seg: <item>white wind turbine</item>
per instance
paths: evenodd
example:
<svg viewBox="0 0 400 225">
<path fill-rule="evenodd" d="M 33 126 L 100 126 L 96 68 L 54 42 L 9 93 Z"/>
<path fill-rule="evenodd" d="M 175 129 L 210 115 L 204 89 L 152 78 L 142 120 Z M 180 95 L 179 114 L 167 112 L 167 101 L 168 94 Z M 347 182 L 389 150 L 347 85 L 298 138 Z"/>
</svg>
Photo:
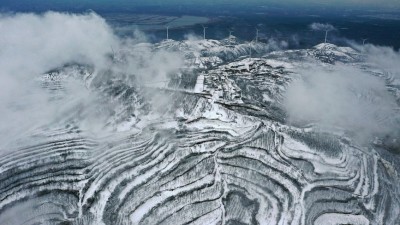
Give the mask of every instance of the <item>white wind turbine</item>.
<svg viewBox="0 0 400 225">
<path fill-rule="evenodd" d="M 228 28 L 229 34 L 228 38 L 229 44 L 230 45 L 232 45 L 235 41 L 235 37 L 233 35 L 234 31 L 229 29 Z"/>
<path fill-rule="evenodd" d="M 327 43 L 328 32 L 331 30 L 327 29 L 325 31 L 325 39 L 324 43 Z"/>
<path fill-rule="evenodd" d="M 249 57 L 251 60 L 252 56 L 252 46 L 250 46 L 250 57 Z"/>
<path fill-rule="evenodd" d="M 255 43 L 258 43 L 259 34 L 259 30 L 260 29 L 256 28 L 256 34 Z M 249 44 L 250 55 L 249 56 L 250 60 L 252 57 L 252 45 L 250 44 L 254 41 L 250 41 Z"/>
<path fill-rule="evenodd" d="M 256 40 L 255 38 L 256 42 L 257 44 L 258 42 L 259 34 L 259 30 L 260 29 L 256 28 Z"/>
<path fill-rule="evenodd" d="M 166 30 L 167 40 L 169 39 L 169 26 L 166 26 Z"/>
<path fill-rule="evenodd" d="M 204 25 L 202 25 L 203 29 L 203 38 L 205 41 L 206 37 L 206 29 L 209 28 L 204 26 Z"/>
<path fill-rule="evenodd" d="M 325 38 L 324 43 L 327 43 L 328 35 L 329 32 L 332 31 L 336 30 L 336 28 L 330 24 L 328 24 L 314 23 L 310 25 L 310 28 L 315 31 L 325 31 Z"/>
<path fill-rule="evenodd" d="M 250 41 L 249 44 L 249 52 L 250 50 L 249 59 L 253 58 L 252 57 L 252 44 L 251 46 L 252 41 Z"/>
</svg>

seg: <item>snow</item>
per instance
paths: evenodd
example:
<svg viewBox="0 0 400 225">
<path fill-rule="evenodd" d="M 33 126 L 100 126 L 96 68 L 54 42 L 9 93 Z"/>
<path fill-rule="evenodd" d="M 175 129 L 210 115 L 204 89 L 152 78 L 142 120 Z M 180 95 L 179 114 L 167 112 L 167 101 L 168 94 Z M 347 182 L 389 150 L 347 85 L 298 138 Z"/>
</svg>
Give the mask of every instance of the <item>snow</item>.
<svg viewBox="0 0 400 225">
<path fill-rule="evenodd" d="M 346 224 L 359 225 L 369 225 L 370 223 L 368 219 L 365 216 L 361 215 L 342 214 L 334 213 L 327 213 L 322 215 L 316 219 L 314 224 L 334 225 Z"/>
<path fill-rule="evenodd" d="M 198 76 L 197 79 L 196 84 L 194 90 L 195 93 L 199 93 L 203 92 L 204 88 L 204 74 L 202 74 Z"/>
</svg>

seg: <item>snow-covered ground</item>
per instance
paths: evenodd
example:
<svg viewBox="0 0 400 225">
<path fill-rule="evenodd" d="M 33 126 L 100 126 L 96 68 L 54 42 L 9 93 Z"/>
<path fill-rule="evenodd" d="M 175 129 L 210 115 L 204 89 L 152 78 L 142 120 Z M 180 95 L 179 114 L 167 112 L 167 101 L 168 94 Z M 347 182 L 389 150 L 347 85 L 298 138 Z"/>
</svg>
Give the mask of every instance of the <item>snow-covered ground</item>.
<svg viewBox="0 0 400 225">
<path fill-rule="evenodd" d="M 0 224 L 258 224 L 399 224 L 400 194 L 399 166 L 392 163 L 399 160 L 398 153 L 387 151 L 384 144 L 363 143 L 356 140 L 354 134 L 344 128 L 322 130 L 315 125 L 318 121 L 307 121 L 307 125 L 291 123 L 284 104 L 287 90 L 292 82 L 304 78 L 301 71 L 315 64 L 330 70 L 336 64 L 362 68 L 374 77 L 385 77 L 388 90 L 399 98 L 398 80 L 380 68 L 364 63 L 362 54 L 349 47 L 340 47 L 330 44 L 320 44 L 311 49 L 289 50 L 278 50 L 265 43 L 239 43 L 235 40 L 191 40 L 181 41 L 167 40 L 160 43 L 139 45 L 148 52 L 171 51 L 185 56 L 179 74 L 167 74 L 162 79 L 164 85 L 149 85 L 154 81 L 137 79 L 131 82 L 130 77 L 108 71 L 93 71 L 89 68 L 67 66 L 38 79 L 50 90 L 63 87 L 63 80 L 68 78 L 80 80 L 99 104 L 94 113 L 86 113 L 87 106 L 78 104 L 74 111 L 79 113 L 66 114 L 57 124 L 49 124 L 10 146 L 10 153 L 0 155 Z M 131 50 L 119 50 L 113 58 L 115 64 L 123 64 L 127 55 L 137 53 Z M 90 125 L 94 122 L 102 128 L 97 133 L 90 132 Z M 97 115 L 106 115 L 105 119 L 95 120 Z"/>
</svg>

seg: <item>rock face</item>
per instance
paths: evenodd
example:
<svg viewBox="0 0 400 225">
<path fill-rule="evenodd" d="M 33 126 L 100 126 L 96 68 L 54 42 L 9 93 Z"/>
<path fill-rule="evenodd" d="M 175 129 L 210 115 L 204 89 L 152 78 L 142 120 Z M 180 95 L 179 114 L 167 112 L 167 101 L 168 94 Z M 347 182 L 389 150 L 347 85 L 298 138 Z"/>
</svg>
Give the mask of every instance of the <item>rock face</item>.
<svg viewBox="0 0 400 225">
<path fill-rule="evenodd" d="M 152 224 L 303 224 L 400 224 L 400 205 L 399 154 L 381 147 L 363 147 L 342 134 L 315 131 L 312 126 L 298 127 L 288 124 L 286 112 L 282 106 L 283 96 L 288 85 L 296 76 L 296 66 L 306 57 L 312 57 L 322 63 L 344 62 L 359 63 L 362 57 L 354 50 L 330 45 L 320 45 L 308 50 L 271 52 L 260 58 L 239 58 L 244 46 L 222 47 L 225 43 L 207 40 L 196 44 L 203 46 L 213 45 L 212 51 L 192 50 L 189 43 L 168 42 L 155 45 L 154 49 L 175 47 L 186 53 L 188 66 L 203 70 L 190 72 L 194 78 L 171 79 L 167 87 L 157 88 L 125 82 L 123 76 L 104 71 L 95 75 L 88 67 L 70 66 L 42 76 L 43 87 L 56 92 L 63 89 L 63 77 L 78 77 L 94 95 L 101 95 L 101 101 L 114 103 L 101 109 L 108 116 L 102 121 L 104 129 L 112 130 L 105 135 L 90 132 L 77 121 L 86 114 L 73 113 L 53 124 L 40 128 L 9 146 L 6 152 L 0 155 L 0 224 L 91 224 L 95 225 Z M 200 58 L 204 61 L 199 64 L 191 64 Z"/>
</svg>

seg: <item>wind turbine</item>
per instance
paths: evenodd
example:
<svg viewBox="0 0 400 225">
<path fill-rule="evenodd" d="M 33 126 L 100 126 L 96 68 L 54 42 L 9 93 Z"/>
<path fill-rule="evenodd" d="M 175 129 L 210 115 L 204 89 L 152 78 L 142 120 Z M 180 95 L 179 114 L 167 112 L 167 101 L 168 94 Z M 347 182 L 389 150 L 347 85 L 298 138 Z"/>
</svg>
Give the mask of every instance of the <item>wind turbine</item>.
<svg viewBox="0 0 400 225">
<path fill-rule="evenodd" d="M 257 29 L 256 27 L 256 43 L 258 43 L 259 31 L 258 27 Z"/>
<path fill-rule="evenodd" d="M 229 45 L 232 45 L 235 41 L 235 37 L 231 34 L 234 33 L 234 31 L 229 29 L 228 28 L 229 34 L 228 39 Z"/>
<path fill-rule="evenodd" d="M 251 43 L 250 41 L 249 46 L 250 52 L 249 59 L 253 58 L 252 57 L 252 48 Z"/>
<path fill-rule="evenodd" d="M 324 43 L 327 43 L 328 35 L 329 32 L 331 31 L 335 31 L 336 29 L 333 25 L 329 24 L 313 23 L 310 26 L 311 30 L 318 31 L 325 31 L 325 38 Z"/>
<path fill-rule="evenodd" d="M 325 32 L 325 43 L 327 43 L 327 38 L 329 30 L 330 29 L 326 29 Z"/>
<path fill-rule="evenodd" d="M 166 26 L 166 32 L 167 30 L 166 36 L 167 34 L 167 41 L 169 38 L 169 26 Z"/>
<path fill-rule="evenodd" d="M 206 29 L 209 28 L 204 26 L 204 25 L 202 25 L 203 29 L 203 38 L 205 41 L 206 37 Z"/>
</svg>

